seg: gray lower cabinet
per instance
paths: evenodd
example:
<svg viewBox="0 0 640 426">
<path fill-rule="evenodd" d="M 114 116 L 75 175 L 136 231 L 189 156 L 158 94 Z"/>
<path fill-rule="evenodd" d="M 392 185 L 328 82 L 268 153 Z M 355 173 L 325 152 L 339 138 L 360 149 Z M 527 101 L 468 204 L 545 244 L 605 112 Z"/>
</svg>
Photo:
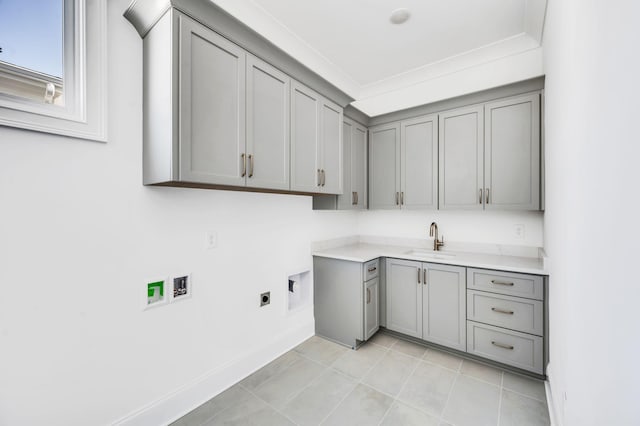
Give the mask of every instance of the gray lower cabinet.
<svg viewBox="0 0 640 426">
<path fill-rule="evenodd" d="M 544 374 L 544 346 L 545 326 L 543 277 L 534 275 L 471 268 L 467 268 L 467 352 L 538 374 Z"/>
<path fill-rule="evenodd" d="M 342 194 L 343 190 L 343 162 L 342 133 L 343 113 L 342 108 L 303 85 L 294 81 L 292 85 L 291 100 L 291 190 L 311 193 Z"/>
<path fill-rule="evenodd" d="M 358 346 L 359 342 L 365 341 L 379 329 L 379 263 L 378 259 L 363 263 L 315 256 L 314 261 L 314 306 L 316 334 L 354 348 Z"/>
<path fill-rule="evenodd" d="M 386 262 L 386 327 L 391 330 L 462 351 L 466 350 L 466 302 L 465 285 L 466 279 L 464 267 L 426 263 L 388 258 Z"/>
</svg>

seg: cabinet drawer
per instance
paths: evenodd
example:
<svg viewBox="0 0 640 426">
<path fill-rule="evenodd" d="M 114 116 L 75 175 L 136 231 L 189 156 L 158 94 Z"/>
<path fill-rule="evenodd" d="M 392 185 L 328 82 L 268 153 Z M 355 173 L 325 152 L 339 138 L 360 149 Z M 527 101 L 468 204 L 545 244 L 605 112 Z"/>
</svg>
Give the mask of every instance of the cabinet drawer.
<svg viewBox="0 0 640 426">
<path fill-rule="evenodd" d="M 543 339 L 540 337 L 473 322 L 467 320 L 467 352 L 476 355 L 532 372 L 543 374 Z"/>
<path fill-rule="evenodd" d="M 364 264 L 364 281 L 368 281 L 373 278 L 378 277 L 379 273 L 379 259 L 374 259 Z"/>
<path fill-rule="evenodd" d="M 510 329 L 526 333 L 542 336 L 543 332 L 543 303 L 539 301 L 468 290 L 467 293 L 467 319 Z"/>
<path fill-rule="evenodd" d="M 467 284 L 469 289 L 486 291 L 494 293 L 509 295 L 528 298 L 539 300 L 543 300 L 543 280 L 542 276 L 479 269 L 467 268 Z"/>
</svg>

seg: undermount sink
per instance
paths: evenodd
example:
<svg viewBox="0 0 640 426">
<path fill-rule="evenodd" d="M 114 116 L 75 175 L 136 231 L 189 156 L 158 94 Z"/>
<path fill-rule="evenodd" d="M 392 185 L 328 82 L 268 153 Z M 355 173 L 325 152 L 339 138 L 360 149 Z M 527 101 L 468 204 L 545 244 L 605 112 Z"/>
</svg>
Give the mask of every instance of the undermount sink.
<svg viewBox="0 0 640 426">
<path fill-rule="evenodd" d="M 411 256 L 423 258 L 436 259 L 450 259 L 455 258 L 455 254 L 444 253 L 440 252 L 425 250 L 413 249 L 404 253 Z"/>
</svg>

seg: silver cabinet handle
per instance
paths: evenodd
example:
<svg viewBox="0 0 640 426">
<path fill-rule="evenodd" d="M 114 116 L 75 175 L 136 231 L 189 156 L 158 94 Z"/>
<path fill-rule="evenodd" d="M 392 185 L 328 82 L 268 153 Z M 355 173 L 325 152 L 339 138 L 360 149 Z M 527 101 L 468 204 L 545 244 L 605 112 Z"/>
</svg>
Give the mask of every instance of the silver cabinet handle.
<svg viewBox="0 0 640 426">
<path fill-rule="evenodd" d="M 398 205 L 399 205 L 399 192 L 396 192 L 395 195 L 395 204 Z"/>
<path fill-rule="evenodd" d="M 422 283 L 421 282 L 421 270 L 419 267 L 417 270 L 417 274 L 418 284 Z"/>
<path fill-rule="evenodd" d="M 489 281 L 493 284 L 497 285 L 514 286 L 514 283 L 512 282 L 506 282 L 495 280 L 493 280 Z"/>
<path fill-rule="evenodd" d="M 323 169 L 321 170 L 322 176 L 322 186 L 324 187 L 326 183 L 326 177 L 325 170 Z"/>
<path fill-rule="evenodd" d="M 368 268 L 367 270 L 369 273 L 373 272 L 377 270 L 377 267 L 370 267 L 372 268 Z"/>
<path fill-rule="evenodd" d="M 427 272 L 426 268 L 424 269 L 423 270 L 423 284 L 426 285 L 427 285 L 427 279 L 426 272 Z"/>
<path fill-rule="evenodd" d="M 498 342 L 492 341 L 491 344 L 498 347 L 505 349 L 512 350 L 514 349 L 514 346 L 510 345 L 503 344 Z"/>
<path fill-rule="evenodd" d="M 365 289 L 367 290 L 367 302 L 365 303 L 369 304 L 371 301 L 371 293 L 369 288 Z"/>
<path fill-rule="evenodd" d="M 253 155 L 249 154 L 251 155 L 248 155 L 249 165 L 249 173 L 248 177 L 251 178 L 253 177 L 254 170 L 254 166 Z"/>
<path fill-rule="evenodd" d="M 492 307 L 491 310 L 495 312 L 500 313 L 511 315 L 515 314 L 514 313 L 514 311 L 506 310 L 500 308 Z"/>
<path fill-rule="evenodd" d="M 482 204 L 482 199 L 483 191 L 481 187 L 479 190 L 479 204 Z"/>
<path fill-rule="evenodd" d="M 356 193 L 356 205 L 360 204 L 359 203 L 359 195 L 357 191 Z"/>
<path fill-rule="evenodd" d="M 245 155 L 243 152 L 241 155 L 242 168 L 242 172 L 241 177 L 245 177 L 246 175 L 246 160 Z"/>
<path fill-rule="evenodd" d="M 404 191 L 400 192 L 400 204 L 403 205 L 404 205 L 404 192 L 402 192 Z"/>
<path fill-rule="evenodd" d="M 488 187 L 485 191 L 485 204 L 489 204 L 489 191 L 490 191 Z"/>
<path fill-rule="evenodd" d="M 318 182 L 317 186 L 320 187 L 322 184 L 321 170 L 319 169 L 317 169 L 317 178 Z"/>
<path fill-rule="evenodd" d="M 356 205 L 357 204 L 356 197 L 356 192 L 352 192 L 352 205 Z"/>
</svg>

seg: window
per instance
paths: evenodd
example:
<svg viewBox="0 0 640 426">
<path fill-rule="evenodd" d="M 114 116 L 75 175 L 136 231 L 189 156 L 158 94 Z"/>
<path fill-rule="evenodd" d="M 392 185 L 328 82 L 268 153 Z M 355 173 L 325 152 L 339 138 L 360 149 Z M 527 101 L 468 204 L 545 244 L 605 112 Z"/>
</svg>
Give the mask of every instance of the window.
<svg viewBox="0 0 640 426">
<path fill-rule="evenodd" d="M 0 125 L 3 125 L 100 141 L 106 141 L 106 0 L 0 0 Z"/>
</svg>

